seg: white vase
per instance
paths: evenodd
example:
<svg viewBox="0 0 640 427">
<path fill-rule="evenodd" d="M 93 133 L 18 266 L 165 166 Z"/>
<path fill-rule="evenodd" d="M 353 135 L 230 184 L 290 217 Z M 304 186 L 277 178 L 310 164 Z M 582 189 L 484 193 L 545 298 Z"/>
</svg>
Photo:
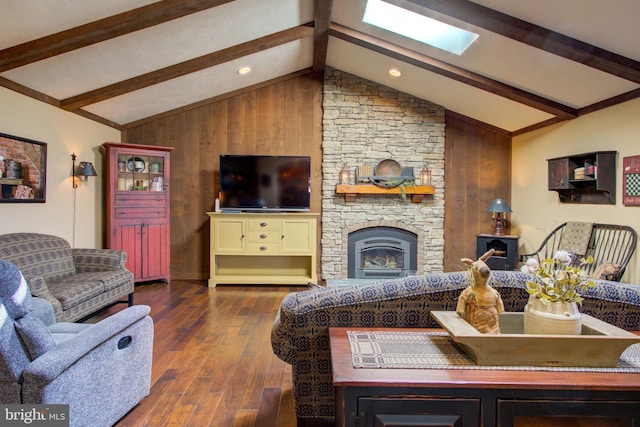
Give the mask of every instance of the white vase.
<svg viewBox="0 0 640 427">
<path fill-rule="evenodd" d="M 582 331 L 582 320 L 577 303 L 549 302 L 532 296 L 525 307 L 524 314 L 524 334 L 565 335 L 580 335 Z"/>
</svg>

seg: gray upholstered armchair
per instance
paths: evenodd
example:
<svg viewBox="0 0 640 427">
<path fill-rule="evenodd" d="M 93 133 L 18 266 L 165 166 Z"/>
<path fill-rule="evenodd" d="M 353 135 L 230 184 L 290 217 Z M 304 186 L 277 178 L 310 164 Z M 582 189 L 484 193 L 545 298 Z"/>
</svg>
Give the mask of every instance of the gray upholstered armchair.
<svg viewBox="0 0 640 427">
<path fill-rule="evenodd" d="M 114 424 L 136 405 L 150 392 L 150 385 L 153 339 L 153 321 L 148 315 L 150 308 L 146 306 L 129 307 L 95 324 L 67 323 L 55 323 L 53 309 L 46 300 L 32 297 L 25 279 L 15 265 L 5 260 L 0 260 L 0 404 L 69 404 L 70 426 L 109 426 Z"/>
</svg>

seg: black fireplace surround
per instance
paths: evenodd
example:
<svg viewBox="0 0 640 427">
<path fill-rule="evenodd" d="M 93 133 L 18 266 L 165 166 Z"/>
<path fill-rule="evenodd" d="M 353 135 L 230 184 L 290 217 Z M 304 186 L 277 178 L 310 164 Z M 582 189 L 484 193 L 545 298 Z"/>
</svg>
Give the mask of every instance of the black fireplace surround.
<svg viewBox="0 0 640 427">
<path fill-rule="evenodd" d="M 376 226 L 361 229 L 348 234 L 348 278 L 369 279 L 381 279 L 403 277 L 417 270 L 417 234 L 399 228 L 383 226 Z"/>
</svg>

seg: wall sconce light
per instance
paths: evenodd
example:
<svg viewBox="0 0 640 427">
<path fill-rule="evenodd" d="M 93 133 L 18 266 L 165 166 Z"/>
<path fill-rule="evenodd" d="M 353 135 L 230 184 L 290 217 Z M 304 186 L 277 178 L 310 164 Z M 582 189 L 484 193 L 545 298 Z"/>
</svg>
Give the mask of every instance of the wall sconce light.
<svg viewBox="0 0 640 427">
<path fill-rule="evenodd" d="M 97 176 L 96 170 L 91 162 L 79 162 L 79 164 L 76 168 L 76 157 L 75 153 L 71 153 L 72 163 L 72 168 L 73 180 L 72 182 L 73 188 L 78 188 L 75 179 L 77 175 L 79 177 L 84 176 L 86 182 L 89 176 Z"/>
<path fill-rule="evenodd" d="M 502 228 L 504 226 L 506 226 L 506 213 L 511 213 L 512 211 L 506 201 L 502 198 L 495 198 L 491 203 L 487 211 L 492 213 L 492 218 L 493 224 L 495 228 L 494 235 L 498 236 L 503 235 Z"/>
</svg>

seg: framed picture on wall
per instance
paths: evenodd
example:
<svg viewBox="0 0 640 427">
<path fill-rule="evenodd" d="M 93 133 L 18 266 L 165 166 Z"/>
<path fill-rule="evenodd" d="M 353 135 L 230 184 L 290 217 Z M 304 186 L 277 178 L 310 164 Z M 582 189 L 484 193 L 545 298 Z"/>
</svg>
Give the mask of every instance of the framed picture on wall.
<svg viewBox="0 0 640 427">
<path fill-rule="evenodd" d="M 623 157 L 623 204 L 627 206 L 640 206 L 640 156 Z"/>
<path fill-rule="evenodd" d="M 0 203 L 44 203 L 46 194 L 46 170 L 47 144 L 42 142 L 0 133 Z"/>
</svg>

